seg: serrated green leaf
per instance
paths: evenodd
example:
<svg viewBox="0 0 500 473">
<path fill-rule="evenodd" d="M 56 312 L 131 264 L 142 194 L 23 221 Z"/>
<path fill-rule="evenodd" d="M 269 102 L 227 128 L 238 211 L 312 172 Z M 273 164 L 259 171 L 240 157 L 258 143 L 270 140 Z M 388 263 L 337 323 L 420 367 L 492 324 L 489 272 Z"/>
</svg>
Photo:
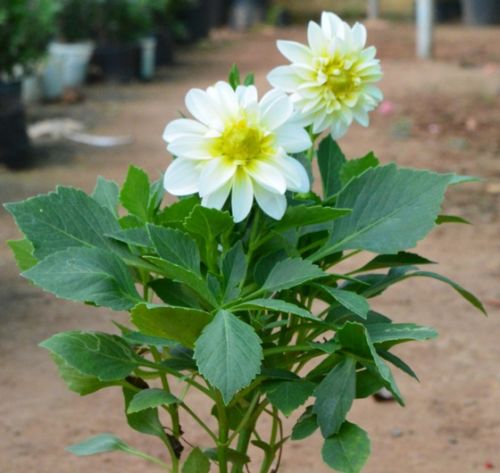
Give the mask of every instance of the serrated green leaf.
<svg viewBox="0 0 500 473">
<path fill-rule="evenodd" d="M 99 306 L 104 306 L 116 310 L 127 310 L 142 300 L 136 290 L 129 271 L 123 262 L 112 253 L 95 248 L 81 248 L 67 249 L 53 254 L 22 274 L 39 287 L 54 294 L 58 297 L 74 301 L 91 302 Z"/>
<path fill-rule="evenodd" d="M 338 432 L 346 417 L 351 407 L 355 397 L 356 385 L 356 363 L 352 358 L 346 357 L 332 369 L 315 390 L 316 399 L 313 410 L 317 417 L 317 422 L 320 427 L 323 437 L 326 438 Z"/>
<path fill-rule="evenodd" d="M 313 413 L 312 406 L 308 406 L 304 412 L 299 418 L 296 423 L 292 428 L 291 439 L 296 441 L 305 439 L 314 433 L 318 428 L 316 414 Z"/>
<path fill-rule="evenodd" d="M 195 241 L 185 233 L 175 229 L 161 227 L 149 224 L 147 227 L 152 242 L 159 256 L 163 259 L 180 267 L 188 270 L 198 275 L 200 274 L 200 260 L 198 248 Z"/>
<path fill-rule="evenodd" d="M 271 404 L 282 412 L 285 416 L 289 416 L 293 411 L 305 403 L 312 394 L 315 387 L 314 383 L 304 380 L 298 379 L 300 380 L 286 381 L 277 381 L 270 383 L 265 387 L 265 391 Z"/>
<path fill-rule="evenodd" d="M 309 261 L 298 258 L 290 258 L 276 263 L 269 273 L 262 287 L 263 290 L 274 292 L 297 286 L 309 281 L 327 276 L 320 268 Z"/>
<path fill-rule="evenodd" d="M 325 463 L 336 471 L 344 473 L 360 473 L 370 454 L 370 441 L 365 431 L 356 425 L 346 421 L 338 433 L 325 440 L 322 450 L 322 457 Z"/>
<path fill-rule="evenodd" d="M 119 381 L 123 379 L 141 364 L 141 358 L 135 354 L 128 343 L 118 336 L 97 332 L 68 331 L 57 334 L 39 344 L 53 354 L 63 359 L 65 363 L 84 374 L 97 377 L 100 381 Z"/>
<path fill-rule="evenodd" d="M 157 408 L 163 405 L 169 405 L 181 402 L 178 398 L 162 389 L 154 388 L 146 389 L 137 392 L 131 399 L 127 408 L 127 413 L 131 414 L 152 408 Z"/>
<path fill-rule="evenodd" d="M 187 285 L 163 278 L 150 281 L 149 285 L 163 302 L 170 306 L 187 307 L 198 309 L 202 308 L 201 307 L 196 296 Z"/>
<path fill-rule="evenodd" d="M 243 310 L 265 309 L 283 313 L 289 313 L 304 318 L 315 321 L 319 321 L 321 320 L 311 314 L 311 312 L 296 305 L 279 299 L 253 299 L 237 305 L 233 309 L 234 311 Z"/>
<path fill-rule="evenodd" d="M 194 207 L 200 203 L 200 198 L 197 196 L 192 196 L 178 201 L 168 207 L 164 208 L 157 218 L 159 223 L 163 226 L 177 228 L 179 229 L 183 228 L 183 224 L 186 217 L 190 214 Z"/>
<path fill-rule="evenodd" d="M 318 162 L 322 183 L 324 200 L 340 191 L 342 185 L 340 177 L 340 171 L 346 160 L 345 156 L 336 142 L 329 135 L 321 141 L 318 151 Z"/>
<path fill-rule="evenodd" d="M 365 398 L 370 396 L 374 394 L 384 387 L 385 384 L 383 379 L 373 370 L 365 369 L 356 373 L 356 398 Z"/>
<path fill-rule="evenodd" d="M 261 362 L 263 355 L 260 339 L 251 326 L 243 322 L 231 313 L 225 310 L 219 310 L 212 321 L 204 329 L 195 346 L 194 356 L 201 374 L 214 386 L 221 391 L 225 403 L 228 404 L 235 394 L 250 383 L 260 371 Z"/>
<path fill-rule="evenodd" d="M 323 207 L 319 205 L 310 206 L 302 205 L 289 207 L 281 220 L 277 223 L 273 229 L 276 231 L 282 231 L 290 228 L 303 227 L 309 225 L 313 225 L 321 223 L 330 222 L 349 214 L 352 210 L 348 209 L 340 209 L 329 207 Z"/>
<path fill-rule="evenodd" d="M 346 322 L 343 327 L 338 330 L 335 337 L 345 350 L 360 358 L 362 363 L 368 368 L 375 369 L 380 376 L 384 381 L 386 386 L 391 392 L 400 404 L 404 405 L 403 399 L 394 379 L 390 368 L 386 365 L 378 354 L 370 339 L 369 335 L 364 325 L 354 322 Z"/>
<path fill-rule="evenodd" d="M 190 453 L 185 462 L 182 468 L 182 473 L 209 473 L 210 469 L 210 462 L 207 456 L 198 448 L 194 448 Z"/>
<path fill-rule="evenodd" d="M 400 252 L 394 255 L 379 255 L 355 271 L 357 273 L 379 269 L 397 267 L 411 265 L 434 264 L 436 263 L 432 261 L 413 253 L 407 252 Z"/>
<path fill-rule="evenodd" d="M 150 194 L 150 184 L 148 175 L 141 169 L 131 165 L 128 170 L 127 176 L 120 192 L 120 201 L 123 207 L 139 219 L 144 222 L 148 221 L 148 210 Z"/>
<path fill-rule="evenodd" d="M 396 253 L 415 246 L 434 227 L 446 189 L 454 176 L 450 174 L 442 174 L 406 168 L 398 168 L 393 164 L 369 169 L 359 177 L 354 179 L 339 193 L 336 204 L 340 208 L 351 208 L 353 213 L 334 222 L 331 234 L 325 245 L 310 257 L 314 262 L 338 251 L 350 249 L 362 249 L 378 253 Z"/>
<path fill-rule="evenodd" d="M 18 268 L 22 271 L 26 271 L 36 265 L 38 261 L 33 255 L 34 248 L 30 241 L 25 238 L 21 240 L 11 240 L 7 241 L 8 246 L 12 251 L 14 255 Z"/>
<path fill-rule="evenodd" d="M 192 308 L 164 306 L 143 303 L 136 306 L 132 309 L 131 314 L 132 322 L 143 334 L 165 338 L 177 341 L 183 345 L 189 347 L 193 347 L 194 343 L 199 336 L 203 329 L 211 321 L 211 316 L 206 312 Z"/>
<path fill-rule="evenodd" d="M 379 165 L 379 161 L 373 153 L 372 151 L 365 156 L 361 158 L 356 159 L 348 160 L 343 164 L 340 170 L 340 178 L 342 186 L 344 186 L 352 179 L 359 176 L 369 168 L 377 167 Z"/>
<path fill-rule="evenodd" d="M 228 212 L 196 205 L 184 222 L 184 226 L 187 231 L 193 234 L 197 235 L 210 242 L 215 240 L 215 238 L 221 234 L 229 231 L 234 225 L 233 219 Z"/>
<path fill-rule="evenodd" d="M 130 412 L 130 406 L 132 401 L 136 395 L 136 391 L 132 390 L 127 387 L 122 388 L 125 404 L 125 413 L 127 420 L 127 422 L 132 429 L 144 434 L 156 436 L 160 438 L 166 439 L 164 429 L 160 421 L 157 408 L 146 408 L 138 410 L 139 411 Z"/>
<path fill-rule="evenodd" d="M 226 253 L 222 262 L 222 272 L 224 279 L 224 293 L 222 299 L 224 303 L 235 299 L 240 295 L 240 286 L 247 273 L 247 262 L 241 239 Z"/>
<path fill-rule="evenodd" d="M 119 385 L 121 383 L 115 382 L 106 382 L 100 381 L 97 377 L 84 374 L 68 364 L 63 358 L 53 353 L 52 356 L 58 369 L 59 374 L 70 390 L 84 396 L 95 392 L 101 389 L 108 387 Z"/>
<path fill-rule="evenodd" d="M 366 319 L 368 315 L 370 308 L 369 304 L 366 298 L 354 292 L 349 291 L 322 285 L 319 286 L 341 305 L 353 313 L 364 319 Z"/>
<path fill-rule="evenodd" d="M 92 247 L 117 251 L 116 243 L 105 237 L 106 234 L 110 234 L 120 230 L 119 224 L 111 212 L 82 191 L 73 188 L 63 187 L 58 187 L 56 192 L 31 198 L 21 202 L 5 204 L 7 211 L 12 214 L 20 229 L 33 244 L 35 256 L 39 261 L 52 254 L 69 248 Z"/>
<path fill-rule="evenodd" d="M 152 248 L 153 246 L 148 232 L 145 227 L 138 227 L 134 228 L 129 228 L 118 231 L 111 234 L 107 234 L 106 236 L 122 242 L 133 246 L 137 246 L 143 248 Z"/>
<path fill-rule="evenodd" d="M 116 217 L 118 217 L 119 187 L 115 181 L 108 180 L 101 176 L 98 176 L 96 184 L 94 189 L 91 195 L 92 198 L 103 207 L 107 209 Z"/>
</svg>

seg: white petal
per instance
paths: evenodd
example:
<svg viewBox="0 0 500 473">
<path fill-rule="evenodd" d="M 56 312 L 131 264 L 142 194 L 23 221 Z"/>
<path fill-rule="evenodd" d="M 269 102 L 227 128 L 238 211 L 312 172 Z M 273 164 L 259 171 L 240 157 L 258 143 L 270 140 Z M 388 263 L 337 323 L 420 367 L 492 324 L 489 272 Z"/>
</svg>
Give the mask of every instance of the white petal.
<svg viewBox="0 0 500 473">
<path fill-rule="evenodd" d="M 232 185 L 232 181 L 230 180 L 218 189 L 212 193 L 202 197 L 202 204 L 204 207 L 213 208 L 220 210 L 224 205 L 228 197 Z"/>
<path fill-rule="evenodd" d="M 201 197 L 212 193 L 224 185 L 229 180 L 233 177 L 237 167 L 234 163 L 223 158 L 214 158 L 205 165 L 203 167 L 200 175 L 199 188 L 199 193 Z"/>
<path fill-rule="evenodd" d="M 190 135 L 186 136 L 183 136 L 172 141 L 167 148 L 171 154 L 177 157 L 193 159 L 208 159 L 211 157 L 210 150 L 211 139 L 198 135 Z"/>
<path fill-rule="evenodd" d="M 245 172 L 239 169 L 236 173 L 233 179 L 232 198 L 231 204 L 233 217 L 235 222 L 239 222 L 245 219 L 250 212 L 253 201 L 253 188 L 251 180 Z"/>
<path fill-rule="evenodd" d="M 275 134 L 278 145 L 283 147 L 287 153 L 297 153 L 305 150 L 312 145 L 311 140 L 307 132 L 301 127 L 300 127 L 287 123 L 275 130 Z"/>
<path fill-rule="evenodd" d="M 280 220 L 283 216 L 286 210 L 287 201 L 284 195 L 274 193 L 267 190 L 258 185 L 254 184 L 254 190 L 255 196 L 257 203 L 266 214 L 275 219 Z"/>
<path fill-rule="evenodd" d="M 367 32 L 365 26 L 357 22 L 353 27 L 351 31 L 352 31 L 352 38 L 353 46 L 357 49 L 361 49 L 365 46 L 367 38 Z"/>
<path fill-rule="evenodd" d="M 274 89 L 267 93 L 260 102 L 261 116 L 261 123 L 271 131 L 279 127 L 287 121 L 293 113 L 293 105 L 289 97 L 281 91 Z"/>
<path fill-rule="evenodd" d="M 330 131 L 330 133 L 333 139 L 336 140 L 344 136 L 347 131 L 349 125 L 345 124 L 342 120 L 335 120 L 332 125 Z"/>
<path fill-rule="evenodd" d="M 189 119 L 176 119 L 169 123 L 166 127 L 163 134 L 163 138 L 166 142 L 170 142 L 179 137 L 187 135 L 204 135 L 208 130 L 206 126 L 199 122 L 195 120 Z"/>
<path fill-rule="evenodd" d="M 301 78 L 293 67 L 289 66 L 279 66 L 274 69 L 268 74 L 267 79 L 270 84 L 274 87 L 288 91 L 292 91 L 296 89 L 302 82 Z"/>
<path fill-rule="evenodd" d="M 187 159 L 177 158 L 169 166 L 164 176 L 164 181 L 163 181 L 165 190 L 171 194 L 180 196 L 193 194 L 198 192 L 199 169 L 197 162 Z"/>
<path fill-rule="evenodd" d="M 308 38 L 308 42 L 311 49 L 314 54 L 321 54 L 326 51 L 328 45 L 328 41 L 324 34 L 323 30 L 321 28 L 316 22 L 310 21 L 308 25 L 308 32 L 307 30 Z"/>
<path fill-rule="evenodd" d="M 287 189 L 297 192 L 308 192 L 310 189 L 310 185 L 309 178 L 305 169 L 297 160 L 289 156 L 284 156 L 279 159 L 279 165 L 283 172 L 287 183 Z"/>
<path fill-rule="evenodd" d="M 256 87 L 252 85 L 250 86 L 245 86 L 239 85 L 236 90 L 236 95 L 238 99 L 239 103 L 241 107 L 245 108 L 251 104 L 258 102 L 258 95 Z"/>
<path fill-rule="evenodd" d="M 369 117 L 368 112 L 360 108 L 358 109 L 354 109 L 353 112 L 354 119 L 360 124 L 365 127 L 369 127 Z"/>
<path fill-rule="evenodd" d="M 300 43 L 294 41 L 278 40 L 277 42 L 277 46 L 280 52 L 288 59 L 293 63 L 302 63 L 310 65 L 313 59 L 313 55 L 310 49 L 306 46 Z"/>
<path fill-rule="evenodd" d="M 335 36 L 337 32 L 342 26 L 343 22 L 338 16 L 333 13 L 329 12 L 323 12 L 321 16 L 321 26 L 327 37 L 331 38 Z"/>
<path fill-rule="evenodd" d="M 237 116 L 240 108 L 238 99 L 235 92 L 229 84 L 222 81 L 220 81 L 215 84 L 214 88 L 217 94 L 219 105 L 220 103 L 219 111 L 224 117 L 226 120 Z"/>
<path fill-rule="evenodd" d="M 262 161 L 255 161 L 246 167 L 248 173 L 254 181 L 262 187 L 272 192 L 284 194 L 286 190 L 286 181 L 284 176 L 280 169 L 273 165 Z"/>
<path fill-rule="evenodd" d="M 217 104 L 214 100 L 207 92 L 200 89 L 191 89 L 186 96 L 185 100 L 186 106 L 190 113 L 198 120 L 205 124 L 218 129 L 222 126 L 222 118 L 218 109 Z"/>
</svg>

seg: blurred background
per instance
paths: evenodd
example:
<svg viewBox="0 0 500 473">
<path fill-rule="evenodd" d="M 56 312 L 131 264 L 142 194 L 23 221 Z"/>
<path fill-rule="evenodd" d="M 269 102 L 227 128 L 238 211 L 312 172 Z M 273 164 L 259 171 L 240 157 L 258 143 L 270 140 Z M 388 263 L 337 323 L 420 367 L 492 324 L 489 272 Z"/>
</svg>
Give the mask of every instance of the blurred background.
<svg viewBox="0 0 500 473">
<path fill-rule="evenodd" d="M 246 74 L 253 71 L 261 94 L 269 88 L 265 77 L 271 68 L 286 62 L 274 45 L 278 38 L 305 42 L 307 20 L 318 20 L 322 10 L 333 11 L 348 20 L 366 22 L 369 44 L 376 45 L 385 75 L 381 83 L 385 98 L 366 129 L 354 125 L 340 144 L 349 157 L 358 157 L 373 149 L 382 162 L 480 176 L 482 182 L 451 190 L 442 213 L 459 214 L 475 224 L 440 226 L 417 250 L 441 265 L 440 271 L 472 290 L 482 299 L 491 316 L 482 319 L 451 291 L 429 280 L 406 283 L 384 295 L 374 308 L 399 320 L 435 326 L 442 336 L 435 342 L 401 348 L 403 358 L 410 360 L 422 383 L 395 374 L 408 403 L 404 410 L 392 403 L 360 402 L 354 409 L 353 420 L 366 427 L 373 440 L 373 452 L 366 473 L 466 473 L 500 469 L 500 246 L 500 0 L 197 0 L 0 0 L 0 203 L 15 201 L 52 190 L 58 184 L 75 186 L 91 192 L 98 174 L 122 183 L 129 163 L 145 168 L 155 180 L 162 175 L 170 160 L 161 137 L 165 124 L 185 112 L 184 96 L 191 87 L 205 87 L 226 77 L 233 62 Z M 0 473 L 34 471 L 38 473 L 103 472 L 141 473 L 148 471 L 141 461 L 112 455 L 79 460 L 63 450 L 65 446 L 99 432 L 113 432 L 145 451 L 160 455 L 162 446 L 129 431 L 123 418 L 120 393 L 106 390 L 84 399 L 67 391 L 46 353 L 36 345 L 55 332 L 73 329 L 112 330 L 111 320 L 127 323 L 125 315 L 56 300 L 22 280 L 4 241 L 19 237 L 9 216 L 0 208 L 0 458 Z M 284 473 L 327 472 L 319 459 L 320 439 L 313 437 L 306 442 L 289 446 L 283 468 Z M 205 439 L 185 421 L 186 436 L 196 443 Z M 210 423 L 210 415 L 200 404 L 200 415 Z"/>
</svg>

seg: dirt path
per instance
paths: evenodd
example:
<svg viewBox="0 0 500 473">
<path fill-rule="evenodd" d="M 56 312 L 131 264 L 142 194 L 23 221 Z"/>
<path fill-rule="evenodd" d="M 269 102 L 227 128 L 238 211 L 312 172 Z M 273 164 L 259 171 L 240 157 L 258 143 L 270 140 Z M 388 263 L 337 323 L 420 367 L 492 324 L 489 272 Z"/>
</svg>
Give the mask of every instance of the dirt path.
<svg viewBox="0 0 500 473">
<path fill-rule="evenodd" d="M 436 63 L 414 62 L 411 28 L 401 25 L 393 28 L 381 23 L 373 25 L 370 36 L 379 47 L 385 72 L 383 87 L 387 99 L 386 113 L 373 113 L 373 127 L 367 130 L 355 127 L 341 143 L 348 155 L 359 156 L 373 148 L 384 162 L 395 160 L 400 164 L 479 175 L 486 181 L 451 191 L 444 210 L 469 218 L 475 225 L 439 227 L 418 251 L 441 264 L 439 270 L 470 288 L 485 302 L 491 318 L 482 318 L 445 286 L 425 280 L 409 282 L 389 291 L 374 307 L 401 321 L 414 321 L 436 327 L 442 335 L 437 341 L 405 347 L 400 351 L 420 376 L 420 384 L 397 372 L 396 376 L 408 404 L 404 410 L 393 404 L 377 404 L 369 399 L 358 403 L 350 417 L 368 430 L 373 442 L 373 452 L 366 473 L 466 473 L 500 469 L 500 284 L 500 94 L 500 30 L 439 29 Z M 144 450 L 160 455 L 161 447 L 155 440 L 135 435 L 124 424 L 120 393 L 110 390 L 82 399 L 66 390 L 48 357 L 36 344 L 55 332 L 77 328 L 110 330 L 111 313 L 60 301 L 34 288 L 18 277 L 10 254 L 3 243 L 0 247 L 0 374 L 2 381 L 0 401 L 0 473 L 115 473 L 144 473 L 148 469 L 142 462 L 118 454 L 79 460 L 63 450 L 64 446 L 99 432 L 114 432 Z M 75 185 L 90 191 L 98 174 L 121 181 L 129 163 L 135 163 L 158 177 L 169 161 L 160 137 L 165 124 L 182 110 L 184 93 L 192 86 L 204 87 L 222 77 L 235 59 L 243 71 L 255 71 L 259 85 L 265 89 L 265 72 L 282 61 L 274 46 L 275 37 L 304 38 L 303 29 L 280 31 L 265 30 L 244 38 L 220 31 L 211 44 L 185 54 L 179 67 L 164 72 L 161 79 L 154 84 L 89 88 L 86 103 L 72 107 L 69 114 L 88 123 L 97 133 L 134 134 L 135 142 L 129 146 L 102 151 L 66 143 L 40 147 L 41 161 L 36 169 L 13 174 L 0 167 L 0 202 L 12 201 L 52 189 L 56 184 Z M 287 473 L 328 472 L 319 459 L 320 439 L 317 435 L 306 442 L 289 447 L 282 470 Z M 0 210 L 0 241 L 18 236 L 8 216 Z M 59 116 L 68 113 L 58 106 L 33 109 L 32 116 Z M 200 439 L 187 422 L 185 428 L 190 439 Z M 122 315 L 112 314 L 115 320 L 124 320 Z"/>
</svg>

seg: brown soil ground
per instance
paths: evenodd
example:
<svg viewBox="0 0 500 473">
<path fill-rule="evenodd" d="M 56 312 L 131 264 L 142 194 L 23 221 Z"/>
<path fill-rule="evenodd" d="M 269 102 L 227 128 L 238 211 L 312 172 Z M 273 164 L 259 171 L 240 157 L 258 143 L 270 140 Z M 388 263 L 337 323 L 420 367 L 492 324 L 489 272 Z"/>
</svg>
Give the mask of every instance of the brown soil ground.
<svg viewBox="0 0 500 473">
<path fill-rule="evenodd" d="M 405 346 L 399 351 L 420 375 L 420 384 L 398 372 L 396 376 L 408 403 L 404 410 L 393 403 L 379 404 L 370 399 L 358 402 L 350 417 L 368 430 L 374 444 L 366 473 L 466 473 L 500 469 L 500 219 L 500 29 L 438 28 L 435 62 L 414 61 L 413 29 L 408 25 L 371 24 L 370 39 L 378 46 L 386 75 L 382 84 L 390 112 L 374 112 L 371 129 L 353 127 L 341 144 L 349 156 L 359 156 L 372 149 L 386 162 L 483 176 L 484 182 L 451 190 L 444 211 L 468 217 L 475 226 L 453 225 L 438 228 L 417 250 L 440 263 L 439 270 L 471 289 L 483 300 L 491 316 L 486 320 L 449 289 L 436 282 L 421 280 L 400 284 L 374 303 L 376 308 L 400 321 L 412 321 L 437 327 L 441 335 L 435 342 Z M 0 380 L 0 473 L 146 472 L 151 471 L 142 461 L 116 454 L 79 459 L 64 451 L 63 447 L 99 432 L 113 432 L 152 454 L 161 454 L 161 446 L 153 439 L 136 435 L 124 425 L 120 393 L 111 389 L 83 399 L 66 390 L 47 354 L 36 345 L 55 332 L 72 329 L 109 330 L 111 318 L 124 322 L 123 316 L 58 300 L 22 281 L 7 249 L 3 243 L 0 247 Z M 33 119 L 70 116 L 82 120 L 97 134 L 132 134 L 135 140 L 132 145 L 105 150 L 64 142 L 38 145 L 38 165 L 32 170 L 14 173 L 0 167 L 0 202 L 17 200 L 52 189 L 57 184 L 74 185 L 90 191 L 98 174 L 121 181 L 130 162 L 143 167 L 158 177 L 169 161 L 161 136 L 165 124 L 182 110 L 184 93 L 191 87 L 202 87 L 223 77 L 234 60 L 245 71 L 255 71 L 258 85 L 266 89 L 265 72 L 282 61 L 273 43 L 277 37 L 304 39 L 304 29 L 273 30 L 266 29 L 243 36 L 218 31 L 211 42 L 179 55 L 178 66 L 163 71 L 155 83 L 123 86 L 94 86 L 87 89 L 85 103 L 68 107 L 56 105 L 37 107 L 29 112 Z M 316 435 L 305 442 L 288 446 L 283 466 L 284 473 L 327 472 L 319 457 L 321 439 Z M 17 237 L 16 229 L 7 214 L 0 210 L 0 241 Z M 191 442 L 203 439 L 187 421 L 185 429 Z"/>
</svg>

